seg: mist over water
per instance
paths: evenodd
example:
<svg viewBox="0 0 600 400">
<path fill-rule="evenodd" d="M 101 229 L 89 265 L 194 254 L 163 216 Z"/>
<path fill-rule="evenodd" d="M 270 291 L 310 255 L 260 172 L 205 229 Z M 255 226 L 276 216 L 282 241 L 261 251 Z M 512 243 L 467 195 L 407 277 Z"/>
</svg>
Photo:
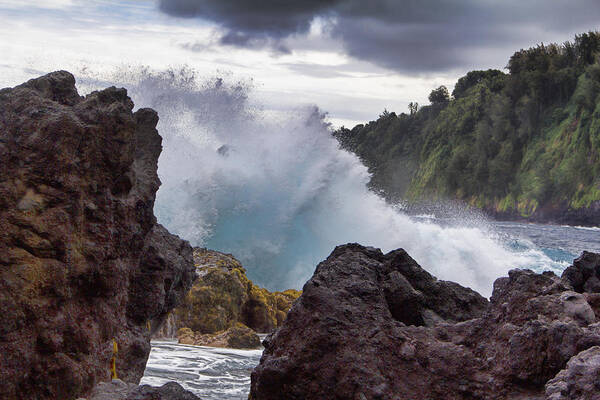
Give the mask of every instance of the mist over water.
<svg viewBox="0 0 600 400">
<path fill-rule="evenodd" d="M 161 223 L 193 244 L 232 253 L 243 262 L 251 279 L 270 289 L 300 288 L 312 274 L 317 263 L 324 259 L 336 245 L 351 242 L 378 247 L 385 252 L 402 247 L 428 271 L 442 279 L 453 280 L 471 287 L 485 295 L 490 295 L 493 281 L 514 267 L 561 270 L 565 266 L 554 262 L 532 244 L 514 246 L 484 222 L 442 226 L 428 219 L 416 219 L 389 205 L 365 187 L 370 177 L 367 170 L 355 156 L 339 149 L 322 112 L 315 107 L 298 108 L 284 114 L 265 111 L 252 97 L 252 83 L 234 80 L 231 76 L 198 79 L 191 70 L 185 69 L 163 72 L 153 72 L 141 69 L 110 77 L 115 84 L 127 87 L 137 107 L 152 107 L 158 111 L 160 118 L 158 129 L 163 138 L 163 152 L 159 161 L 159 175 L 163 183 L 157 195 L 155 211 Z"/>
</svg>

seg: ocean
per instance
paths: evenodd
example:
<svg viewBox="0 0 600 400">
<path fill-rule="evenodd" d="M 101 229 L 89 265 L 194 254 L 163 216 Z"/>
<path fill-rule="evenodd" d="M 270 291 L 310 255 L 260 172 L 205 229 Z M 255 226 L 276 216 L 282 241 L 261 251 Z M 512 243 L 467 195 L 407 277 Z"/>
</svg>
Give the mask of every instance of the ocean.
<svg viewBox="0 0 600 400">
<path fill-rule="evenodd" d="M 249 392 L 251 371 L 259 362 L 263 350 L 238 350 L 182 345 L 167 341 L 152 341 L 152 348 L 142 383 L 159 386 L 173 379 L 202 398 L 210 400 L 246 400 Z M 600 252 L 600 228 L 530 224 L 510 222 L 490 222 L 500 241 L 517 253 L 526 252 L 539 255 L 537 259 L 532 256 L 530 268 L 538 272 L 549 270 L 559 273 L 567 266 L 584 250 Z M 423 224 L 449 225 L 457 221 L 437 219 L 434 214 L 411 217 Z"/>
</svg>

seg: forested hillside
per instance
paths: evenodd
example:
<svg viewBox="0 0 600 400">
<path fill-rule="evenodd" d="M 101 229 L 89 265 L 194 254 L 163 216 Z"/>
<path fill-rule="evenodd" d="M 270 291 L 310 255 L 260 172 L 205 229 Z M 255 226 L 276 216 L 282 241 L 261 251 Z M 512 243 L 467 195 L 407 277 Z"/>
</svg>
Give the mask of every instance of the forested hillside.
<svg viewBox="0 0 600 400">
<path fill-rule="evenodd" d="M 538 46 L 516 52 L 509 60 L 506 73 L 498 70 L 473 71 L 458 80 L 451 96 L 445 87 L 436 88 L 429 96 L 430 105 L 420 107 L 414 103 L 409 104 L 409 114 L 384 111 L 377 120 L 349 129 L 343 127 L 333 133 L 343 148 L 356 153 L 374 174 L 370 185 L 391 200 L 458 199 L 501 216 L 554 220 L 565 220 L 560 215 L 579 215 L 574 223 L 599 224 L 600 203 L 600 31 L 576 35 L 574 42 Z"/>
</svg>

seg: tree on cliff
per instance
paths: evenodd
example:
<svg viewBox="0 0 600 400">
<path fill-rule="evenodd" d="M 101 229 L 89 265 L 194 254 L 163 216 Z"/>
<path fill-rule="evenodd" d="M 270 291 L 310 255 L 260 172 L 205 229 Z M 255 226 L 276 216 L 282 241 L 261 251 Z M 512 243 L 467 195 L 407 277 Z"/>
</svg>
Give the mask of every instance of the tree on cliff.
<svg viewBox="0 0 600 400">
<path fill-rule="evenodd" d="M 600 97 L 600 32 L 588 32 L 575 37 L 575 41 L 562 44 L 542 44 L 514 53 L 507 64 L 508 74 L 498 70 L 471 71 L 457 81 L 451 98 L 445 85 L 433 90 L 429 96 L 431 105 L 422 107 L 409 106 L 410 115 L 389 113 L 387 117 L 350 129 L 341 129 L 333 134 L 345 149 L 355 152 L 372 172 L 370 186 L 391 199 L 451 198 L 467 201 L 473 205 L 501 212 L 516 212 L 523 216 L 529 216 L 542 206 L 566 207 L 576 210 L 600 203 Z"/>
<path fill-rule="evenodd" d="M 447 104 L 450 100 L 450 97 L 448 89 L 443 85 L 431 91 L 428 97 L 429 100 L 432 105 L 443 105 Z"/>
</svg>

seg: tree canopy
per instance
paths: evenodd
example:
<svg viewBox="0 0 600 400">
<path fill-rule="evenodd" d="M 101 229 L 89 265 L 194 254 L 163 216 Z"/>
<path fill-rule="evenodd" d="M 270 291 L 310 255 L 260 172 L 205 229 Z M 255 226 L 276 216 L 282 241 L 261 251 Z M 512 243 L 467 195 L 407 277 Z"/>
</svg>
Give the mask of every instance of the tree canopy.
<svg viewBox="0 0 600 400">
<path fill-rule="evenodd" d="M 429 94 L 428 98 L 431 104 L 434 105 L 444 105 L 446 104 L 450 101 L 450 97 L 448 89 L 444 86 L 443 85 L 435 89 Z"/>
<path fill-rule="evenodd" d="M 508 62 L 507 73 L 497 70 L 471 71 L 457 81 L 451 98 L 445 85 L 433 90 L 429 97 L 431 105 L 418 108 L 416 103 L 409 104 L 409 114 L 387 113 L 376 120 L 349 130 L 344 128 L 333 133 L 342 147 L 356 153 L 372 172 L 371 186 L 392 199 L 452 198 L 465 200 L 480 207 L 517 210 L 526 215 L 542 205 L 568 203 L 572 208 L 585 207 L 600 198 L 600 32 L 588 32 L 575 37 L 574 41 L 561 44 L 544 44 L 515 52 Z"/>
</svg>

